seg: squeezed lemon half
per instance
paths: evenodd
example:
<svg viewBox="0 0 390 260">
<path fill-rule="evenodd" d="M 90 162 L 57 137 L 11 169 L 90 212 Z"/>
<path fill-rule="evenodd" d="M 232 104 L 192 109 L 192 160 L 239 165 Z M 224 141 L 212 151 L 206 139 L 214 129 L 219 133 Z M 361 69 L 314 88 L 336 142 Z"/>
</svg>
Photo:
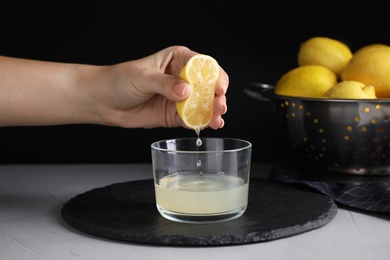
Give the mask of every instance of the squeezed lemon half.
<svg viewBox="0 0 390 260">
<path fill-rule="evenodd" d="M 182 68 L 179 76 L 192 86 L 192 90 L 189 96 L 184 100 L 176 103 L 176 108 L 178 113 L 186 126 L 197 131 L 198 131 L 208 126 L 213 113 L 212 109 L 215 93 L 215 86 L 220 74 L 220 70 L 218 62 L 211 56 L 203 54 L 197 54 L 190 58 L 183 68 Z"/>
</svg>

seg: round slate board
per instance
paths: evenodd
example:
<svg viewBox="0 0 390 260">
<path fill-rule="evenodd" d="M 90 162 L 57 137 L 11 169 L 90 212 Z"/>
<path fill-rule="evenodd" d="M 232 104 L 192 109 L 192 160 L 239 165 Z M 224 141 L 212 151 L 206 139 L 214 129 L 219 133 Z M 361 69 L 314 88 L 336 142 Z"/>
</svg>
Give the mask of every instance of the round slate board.
<svg viewBox="0 0 390 260">
<path fill-rule="evenodd" d="M 74 197 L 64 204 L 61 213 L 64 220 L 71 226 L 86 233 L 106 238 L 139 243 L 169 245 L 197 246 L 242 244 L 266 241 L 291 236 L 323 226 L 332 220 L 337 212 L 337 206 L 332 199 L 324 195 L 274 182 L 260 179 L 251 179 L 250 183 L 248 207 L 245 213 L 239 218 L 224 222 L 209 224 L 190 224 L 173 222 L 162 217 L 158 212 L 156 207 L 153 180 L 146 180 L 118 183 L 104 187 L 96 188 Z"/>
</svg>

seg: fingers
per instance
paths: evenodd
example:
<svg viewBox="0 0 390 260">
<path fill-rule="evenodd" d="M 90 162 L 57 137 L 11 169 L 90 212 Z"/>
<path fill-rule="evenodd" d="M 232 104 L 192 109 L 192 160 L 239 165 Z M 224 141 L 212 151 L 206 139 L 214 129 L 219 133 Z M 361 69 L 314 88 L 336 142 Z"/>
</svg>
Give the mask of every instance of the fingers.
<svg viewBox="0 0 390 260">
<path fill-rule="evenodd" d="M 220 75 L 216 85 L 216 88 L 215 92 L 217 96 L 221 96 L 226 94 L 228 88 L 229 82 L 229 78 L 227 73 L 220 67 Z"/>
<path fill-rule="evenodd" d="M 151 55 L 150 57 L 152 64 L 154 64 L 158 71 L 152 72 L 149 78 L 152 79 L 148 86 L 149 94 L 157 93 L 172 101 L 176 102 L 184 100 L 191 92 L 192 88 L 193 87 L 178 77 L 181 69 L 192 56 L 197 53 L 183 46 L 173 46 L 159 52 L 155 55 Z M 215 87 L 215 96 L 213 104 L 213 115 L 209 125 L 213 129 L 218 129 L 223 127 L 225 123 L 222 117 L 227 111 L 226 97 L 225 95 L 227 91 L 229 83 L 229 78 L 226 72 L 220 66 L 220 75 Z M 175 124 L 178 125 L 181 121 L 177 114 L 175 117 Z"/>
<path fill-rule="evenodd" d="M 214 114 L 219 115 L 224 115 L 227 111 L 227 107 L 226 96 L 224 95 L 220 96 L 215 96 L 212 109 Z"/>
<path fill-rule="evenodd" d="M 226 98 L 225 94 L 221 96 L 217 96 L 214 98 L 213 109 L 213 115 L 211 120 L 209 124 L 209 127 L 216 130 L 221 128 L 224 127 L 225 122 L 224 121 L 222 117 L 227 111 Z"/>
<path fill-rule="evenodd" d="M 172 75 L 179 76 L 181 70 L 191 57 L 198 53 L 184 46 L 172 46 L 158 52 L 153 56 L 156 63 L 163 73 Z"/>
<path fill-rule="evenodd" d="M 212 117 L 212 118 L 209 124 L 209 127 L 215 130 L 219 129 L 223 127 L 224 127 L 225 121 L 224 123 L 224 119 L 219 115 L 215 115 L 215 113 Z"/>
<path fill-rule="evenodd" d="M 148 87 L 153 92 L 149 94 L 157 93 L 162 95 L 170 100 L 175 101 L 175 102 L 184 100 L 190 94 L 192 86 L 183 80 L 179 78 L 180 71 L 191 57 L 197 53 L 184 46 L 173 46 L 162 50 L 144 59 L 147 63 L 145 65 L 150 67 L 151 63 L 155 69 L 149 77 L 152 79 L 154 84 L 150 84 Z"/>
<path fill-rule="evenodd" d="M 209 124 L 209 127 L 216 130 L 221 128 L 224 127 L 225 123 L 224 119 L 221 116 L 227 113 L 227 106 L 226 95 L 225 95 L 227 91 L 229 83 L 229 78 L 226 72 L 221 68 L 220 69 L 220 76 L 218 81 L 216 85 L 215 96 L 213 104 L 213 115 L 211 120 Z"/>
</svg>

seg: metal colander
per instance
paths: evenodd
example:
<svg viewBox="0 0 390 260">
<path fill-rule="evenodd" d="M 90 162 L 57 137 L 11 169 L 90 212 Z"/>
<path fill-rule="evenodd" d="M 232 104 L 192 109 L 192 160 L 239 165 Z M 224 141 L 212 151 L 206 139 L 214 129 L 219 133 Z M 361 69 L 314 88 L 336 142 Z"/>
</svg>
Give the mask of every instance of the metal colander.
<svg viewBox="0 0 390 260">
<path fill-rule="evenodd" d="M 321 168 L 328 171 L 355 174 L 386 175 L 390 174 L 390 99 L 359 100 L 337 99 L 323 99 L 290 97 L 274 95 L 272 86 L 262 84 L 258 84 L 246 89 L 247 94 L 262 101 L 267 100 L 272 102 L 273 108 L 280 121 L 282 128 L 292 145 L 302 156 Z"/>
</svg>

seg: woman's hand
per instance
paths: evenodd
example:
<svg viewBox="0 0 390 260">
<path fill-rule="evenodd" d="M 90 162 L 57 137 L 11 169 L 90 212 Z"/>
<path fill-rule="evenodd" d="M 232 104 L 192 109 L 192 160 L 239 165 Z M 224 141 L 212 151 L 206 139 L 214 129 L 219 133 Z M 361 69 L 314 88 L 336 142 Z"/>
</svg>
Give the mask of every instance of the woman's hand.
<svg viewBox="0 0 390 260">
<path fill-rule="evenodd" d="M 0 126 L 80 124 L 96 124 L 129 128 L 175 127 L 184 126 L 176 110 L 176 102 L 185 99 L 191 91 L 191 86 L 179 78 L 179 72 L 189 59 L 197 53 L 183 46 L 172 46 L 140 59 L 107 66 L 100 66 L 31 60 L 0 56 Z M 229 77 L 221 67 L 220 77 L 216 87 L 213 109 L 213 116 L 209 126 L 214 129 L 222 128 L 225 124 L 221 116 L 227 112 L 226 98 L 225 94 L 229 83 Z"/>
<path fill-rule="evenodd" d="M 109 92 L 104 94 L 107 99 L 104 103 L 107 109 L 104 114 L 108 124 L 118 125 L 122 127 L 142 127 L 146 128 L 159 127 L 174 127 L 181 126 L 185 127 L 176 110 L 175 102 L 183 100 L 189 95 L 191 86 L 178 77 L 182 68 L 191 57 L 197 53 L 183 46 L 173 46 L 160 51 L 144 58 L 115 65 L 106 69 L 112 72 L 106 74 L 111 76 L 111 80 L 107 80 L 112 86 L 101 86 Z M 225 71 L 221 68 L 219 80 L 216 86 L 215 97 L 213 107 L 213 115 L 210 125 L 211 128 L 216 129 L 223 127 L 225 123 L 221 116 L 227 112 L 226 98 L 225 94 L 227 90 L 229 82 L 229 78 Z"/>
</svg>

